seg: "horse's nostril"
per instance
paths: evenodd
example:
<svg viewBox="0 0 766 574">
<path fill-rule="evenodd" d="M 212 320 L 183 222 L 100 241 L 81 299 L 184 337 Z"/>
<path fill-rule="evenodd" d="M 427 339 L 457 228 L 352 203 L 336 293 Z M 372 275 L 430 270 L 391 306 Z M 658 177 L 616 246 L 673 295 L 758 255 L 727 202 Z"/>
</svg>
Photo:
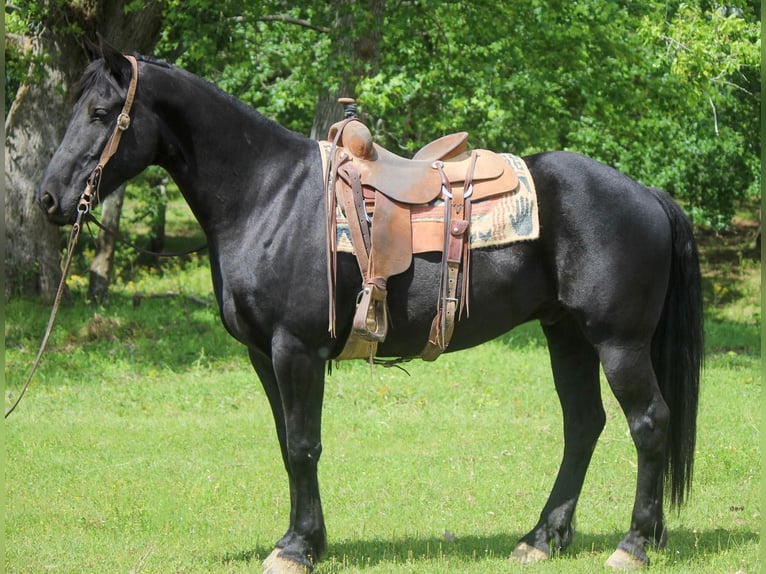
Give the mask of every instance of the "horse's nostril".
<svg viewBox="0 0 766 574">
<path fill-rule="evenodd" d="M 41 205 L 46 212 L 51 215 L 57 211 L 58 207 L 58 200 L 51 193 L 46 191 L 43 194 L 40 200 Z"/>
</svg>

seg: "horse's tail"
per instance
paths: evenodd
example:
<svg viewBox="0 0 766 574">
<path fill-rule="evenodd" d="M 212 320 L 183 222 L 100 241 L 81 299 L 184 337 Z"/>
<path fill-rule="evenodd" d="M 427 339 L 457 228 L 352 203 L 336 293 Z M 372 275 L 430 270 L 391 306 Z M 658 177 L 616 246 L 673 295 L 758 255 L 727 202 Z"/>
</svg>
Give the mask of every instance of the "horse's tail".
<svg viewBox="0 0 766 574">
<path fill-rule="evenodd" d="M 652 189 L 667 214 L 672 230 L 672 252 L 669 282 L 663 312 L 652 342 L 652 359 L 661 392 L 670 410 L 670 422 L 668 448 L 668 461 L 665 474 L 670 493 L 671 507 L 679 508 L 687 499 L 691 485 L 695 446 L 700 374 L 703 358 L 703 323 L 701 278 L 697 248 L 691 224 L 680 208 L 667 193 Z"/>
</svg>

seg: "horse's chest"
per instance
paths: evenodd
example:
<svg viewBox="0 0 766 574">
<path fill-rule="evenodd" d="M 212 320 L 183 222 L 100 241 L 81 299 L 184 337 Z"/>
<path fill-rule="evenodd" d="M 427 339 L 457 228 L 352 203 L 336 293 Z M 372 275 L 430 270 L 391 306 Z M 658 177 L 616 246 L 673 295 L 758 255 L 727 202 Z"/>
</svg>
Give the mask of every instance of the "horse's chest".
<svg viewBox="0 0 766 574">
<path fill-rule="evenodd" d="M 228 331 L 241 342 L 247 345 L 253 345 L 268 339 L 268 332 L 273 321 L 271 317 L 274 311 L 274 302 L 268 297 L 268 293 L 261 289 L 258 289 L 255 283 L 244 285 L 224 275 L 219 297 L 218 295 L 221 318 Z"/>
<path fill-rule="evenodd" d="M 272 264 L 251 262 L 244 257 L 232 260 L 233 264 L 221 266 L 218 298 L 222 320 L 228 331 L 242 343 L 264 349 L 268 347 L 275 329 L 297 327 L 304 332 L 314 329 L 326 330 L 327 312 L 326 286 L 325 282 L 291 273 L 289 265 L 277 270 Z"/>
</svg>

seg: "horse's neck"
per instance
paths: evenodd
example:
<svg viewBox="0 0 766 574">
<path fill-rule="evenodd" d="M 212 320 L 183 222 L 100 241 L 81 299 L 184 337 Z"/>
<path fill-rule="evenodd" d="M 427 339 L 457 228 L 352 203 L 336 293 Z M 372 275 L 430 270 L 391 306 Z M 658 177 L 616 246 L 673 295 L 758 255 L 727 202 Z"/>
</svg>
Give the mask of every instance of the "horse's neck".
<svg viewBox="0 0 766 574">
<path fill-rule="evenodd" d="M 308 140 L 290 132 L 274 123 L 200 79 L 175 70 L 180 77 L 174 78 L 173 89 L 167 92 L 157 110 L 162 122 L 161 164 L 172 176 L 206 232 L 210 234 L 220 222 L 230 221 L 243 213 L 243 206 L 248 206 L 256 214 L 258 204 L 269 200 L 258 196 L 275 189 L 261 189 L 279 179 L 275 172 L 276 166 L 290 166 L 283 161 L 275 160 L 288 150 L 298 149 L 300 153 L 308 153 Z"/>
</svg>

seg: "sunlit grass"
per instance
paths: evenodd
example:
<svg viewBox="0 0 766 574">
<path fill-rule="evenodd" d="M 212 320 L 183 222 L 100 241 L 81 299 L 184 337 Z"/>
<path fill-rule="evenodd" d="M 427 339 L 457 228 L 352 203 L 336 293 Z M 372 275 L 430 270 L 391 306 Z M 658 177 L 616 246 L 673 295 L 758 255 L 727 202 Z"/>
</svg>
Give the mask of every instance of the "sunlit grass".
<svg viewBox="0 0 766 574">
<path fill-rule="evenodd" d="M 181 300 L 145 300 L 138 309 L 118 300 L 98 313 L 113 322 L 108 335 L 83 331 L 79 324 L 97 313 L 82 304 L 65 310 L 56 343 L 21 409 L 7 422 L 6 563 L 9 572 L 126 572 L 142 563 L 141 572 L 241 572 L 254 570 L 287 525 L 288 493 L 268 405 L 241 348 L 224 334 L 214 310 Z M 535 326 L 523 328 L 516 343 L 498 341 L 470 351 L 442 357 L 433 365 L 411 363 L 410 374 L 358 364 L 342 365 L 327 381 L 323 457 L 320 474 L 329 534 L 329 553 L 317 572 L 516 572 L 506 559 L 516 539 L 531 528 L 552 484 L 561 451 L 560 412 L 550 379 L 547 355 Z M 704 376 L 695 487 L 690 505 L 679 515 L 669 515 L 671 534 L 668 550 L 652 553 L 655 572 L 757 572 L 759 531 L 758 356 L 726 352 L 710 356 Z M 600 567 L 628 527 L 635 477 L 635 457 L 624 419 L 610 393 L 604 390 L 609 422 L 597 448 L 578 512 L 578 538 L 567 554 L 533 570 L 549 572 L 589 572 Z M 32 335 L 46 311 L 36 304 L 13 301 L 9 306 L 7 373 L 10 392 L 18 388 L 19 373 L 31 356 Z"/>
</svg>

